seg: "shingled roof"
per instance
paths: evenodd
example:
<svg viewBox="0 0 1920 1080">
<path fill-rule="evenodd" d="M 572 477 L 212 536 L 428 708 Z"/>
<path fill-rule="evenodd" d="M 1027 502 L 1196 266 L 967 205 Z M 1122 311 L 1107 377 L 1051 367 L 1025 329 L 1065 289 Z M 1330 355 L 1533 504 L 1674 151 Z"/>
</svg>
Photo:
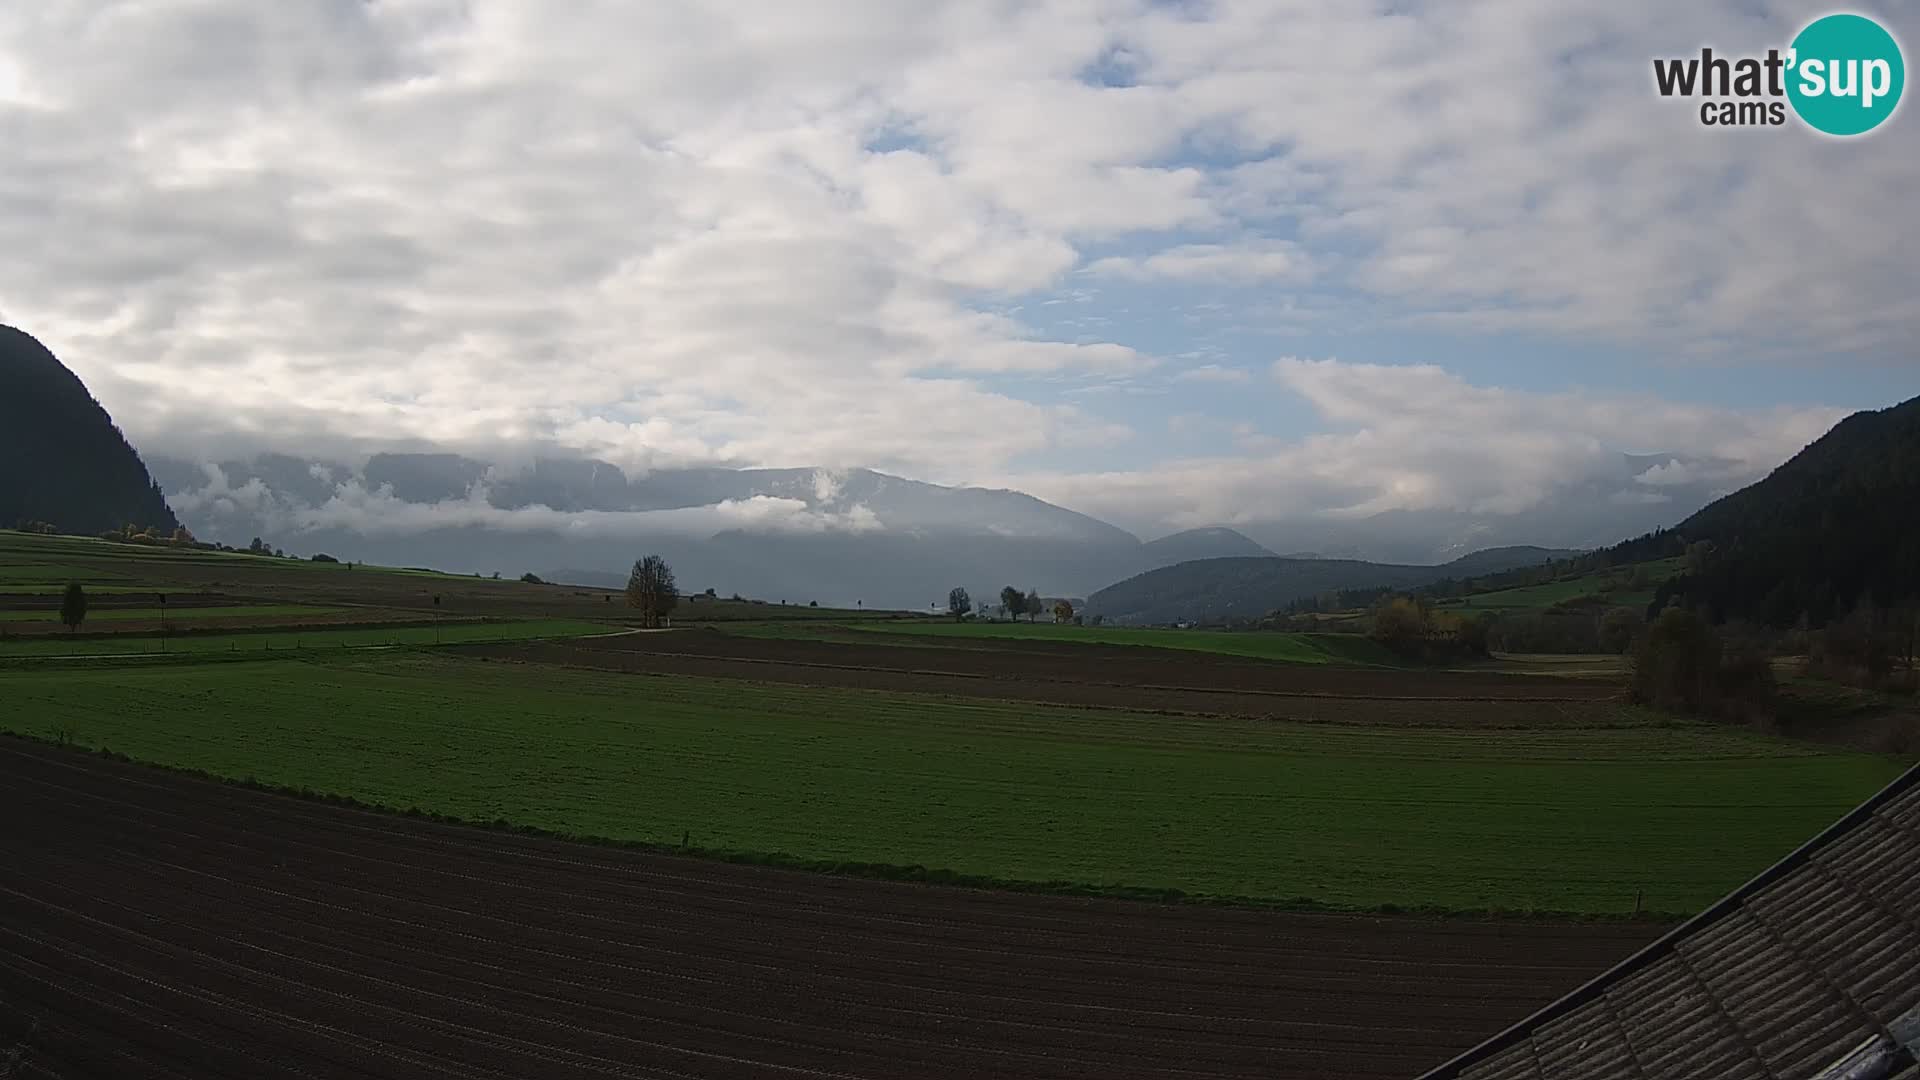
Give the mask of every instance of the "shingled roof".
<svg viewBox="0 0 1920 1080">
<path fill-rule="evenodd" d="M 1906 1080 L 1920 1076 L 1920 1038 L 1920 766 L 1915 767 L 1786 858 L 1702 913 L 1571 994 L 1420 1079 L 1435 1080 Z"/>
</svg>

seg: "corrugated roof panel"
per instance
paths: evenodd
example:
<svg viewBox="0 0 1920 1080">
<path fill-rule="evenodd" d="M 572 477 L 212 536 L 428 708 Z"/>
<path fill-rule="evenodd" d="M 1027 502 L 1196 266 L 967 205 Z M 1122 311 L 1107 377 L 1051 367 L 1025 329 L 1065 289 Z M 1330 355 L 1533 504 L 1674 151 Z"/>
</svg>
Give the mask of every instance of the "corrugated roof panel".
<svg viewBox="0 0 1920 1080">
<path fill-rule="evenodd" d="M 1583 1010 L 1538 1032 L 1533 1040 L 1542 1073 L 1556 1080 L 1625 1080 L 1642 1076 L 1620 1029 L 1606 1009 L 1602 1007 Z"/>
<path fill-rule="evenodd" d="M 1774 1067 L 1781 1077 L 1814 1077 L 1877 1033 L 1877 1028 L 1861 1021 L 1843 1029 L 1837 1027 L 1802 1042 L 1791 1055 L 1783 1055 Z"/>
<path fill-rule="evenodd" d="M 1628 1028 L 1641 1066 L 1649 1077 L 1687 1076 L 1722 1077 L 1731 1080 L 1769 1080 L 1735 1027 L 1677 957 L 1662 961 L 1621 983 L 1611 995 L 1617 1017 Z"/>
<path fill-rule="evenodd" d="M 1529 1043 L 1524 1042 L 1506 1050 L 1478 1066 L 1471 1074 L 1474 1080 L 1549 1080 L 1543 1077 L 1536 1066 L 1533 1049 Z"/>
<path fill-rule="evenodd" d="M 1822 851 L 1819 861 L 1843 874 L 1865 893 L 1886 906 L 1920 919 L 1920 874 L 1914 871 L 1916 859 L 1920 859 L 1920 830 L 1910 831 L 1895 825 L 1882 816 L 1877 815 L 1844 838 L 1845 845 L 1836 844 L 1833 856 Z"/>
<path fill-rule="evenodd" d="M 1920 786 L 1889 802 L 1880 812 L 1890 820 L 1910 828 L 1920 828 Z"/>
<path fill-rule="evenodd" d="M 1894 1015 L 1893 1004 L 1916 977 L 1916 964 L 1920 964 L 1920 933 L 1858 891 L 1844 887 L 1836 879 L 1823 894 L 1823 905 L 1819 910 L 1796 913 L 1792 921 L 1773 919 L 1803 956 L 1871 1016 Z M 1755 898 L 1755 907 L 1766 904 L 1766 898 Z M 1815 866 L 1810 872 L 1827 873 L 1826 868 Z"/>
</svg>

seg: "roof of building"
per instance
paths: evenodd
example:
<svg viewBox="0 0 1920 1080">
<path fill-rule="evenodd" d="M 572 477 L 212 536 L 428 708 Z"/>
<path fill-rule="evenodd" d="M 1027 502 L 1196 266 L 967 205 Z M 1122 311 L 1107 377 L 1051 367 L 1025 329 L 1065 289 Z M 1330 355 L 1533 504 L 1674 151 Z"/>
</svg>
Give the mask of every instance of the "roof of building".
<svg viewBox="0 0 1920 1080">
<path fill-rule="evenodd" d="M 1920 765 L 1914 768 L 1758 877 L 1601 976 L 1485 1043 L 1428 1073 L 1420 1080 L 1696 1080 L 1909 1080 L 1920 1075 L 1914 1060 L 1920 1056 Z"/>
</svg>

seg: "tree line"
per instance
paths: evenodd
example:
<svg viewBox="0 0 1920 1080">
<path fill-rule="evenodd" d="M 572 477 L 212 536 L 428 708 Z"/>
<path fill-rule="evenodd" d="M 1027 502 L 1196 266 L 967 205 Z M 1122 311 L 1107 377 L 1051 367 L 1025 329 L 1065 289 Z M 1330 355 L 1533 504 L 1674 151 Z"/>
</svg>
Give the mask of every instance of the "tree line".
<svg viewBox="0 0 1920 1080">
<path fill-rule="evenodd" d="M 1050 605 L 1036 590 L 1023 591 L 1010 585 L 1000 589 L 998 610 L 1002 616 L 1015 619 L 1024 614 L 1031 621 L 1040 614 L 1051 614 L 1055 623 L 1083 624 L 1084 620 L 1076 611 L 1071 601 L 1064 598 L 1055 599 Z M 968 619 L 976 610 L 967 588 L 956 587 L 949 591 L 947 613 L 958 621 Z M 1100 618 L 1096 615 L 1094 624 L 1098 625 Z"/>
</svg>

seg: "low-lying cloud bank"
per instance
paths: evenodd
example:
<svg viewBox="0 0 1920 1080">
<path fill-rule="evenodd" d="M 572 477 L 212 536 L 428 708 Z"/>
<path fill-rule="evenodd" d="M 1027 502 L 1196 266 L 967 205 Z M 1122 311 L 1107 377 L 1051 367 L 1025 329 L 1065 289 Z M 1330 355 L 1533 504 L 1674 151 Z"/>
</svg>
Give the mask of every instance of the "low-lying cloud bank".
<svg viewBox="0 0 1920 1080">
<path fill-rule="evenodd" d="M 884 527 L 877 514 L 861 504 L 835 510 L 812 507 L 804 500 L 763 495 L 723 500 L 709 505 L 652 510 L 559 510 L 539 504 L 508 508 L 493 504 L 486 483 L 475 483 L 464 498 L 425 502 L 400 499 L 387 484 L 371 488 L 356 474 L 334 482 L 327 466 L 314 466 L 332 485 L 331 494 L 316 505 L 273 489 L 257 475 L 235 485 L 219 464 L 204 464 L 206 484 L 170 495 L 168 502 L 184 519 L 259 529 L 281 535 L 340 529 L 368 537 L 407 536 L 448 529 L 480 528 L 512 533 L 549 533 L 561 538 L 614 539 L 662 537 L 697 538 L 732 529 L 781 534 L 864 533 Z"/>
</svg>

